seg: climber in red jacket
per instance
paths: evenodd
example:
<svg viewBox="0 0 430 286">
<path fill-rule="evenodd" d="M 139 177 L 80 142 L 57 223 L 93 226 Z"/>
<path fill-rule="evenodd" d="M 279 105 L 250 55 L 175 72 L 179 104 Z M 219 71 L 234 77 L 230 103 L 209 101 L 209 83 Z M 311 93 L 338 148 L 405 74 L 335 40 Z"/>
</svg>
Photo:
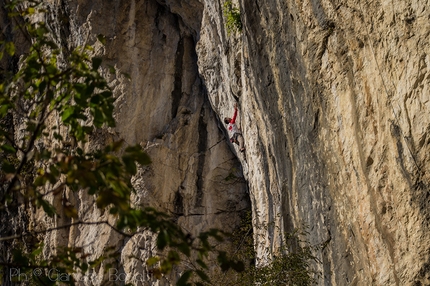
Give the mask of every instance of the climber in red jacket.
<svg viewBox="0 0 430 286">
<path fill-rule="evenodd" d="M 235 121 L 237 116 L 237 111 L 238 111 L 237 107 L 237 103 L 235 103 L 234 108 L 235 109 L 234 113 L 233 118 L 225 117 L 224 120 L 225 124 L 229 125 L 227 126 L 228 132 L 230 136 L 230 142 L 235 143 L 240 146 L 239 147 L 240 152 L 244 152 L 245 150 L 244 143 L 244 139 L 242 133 L 241 133 L 236 125 Z"/>
</svg>

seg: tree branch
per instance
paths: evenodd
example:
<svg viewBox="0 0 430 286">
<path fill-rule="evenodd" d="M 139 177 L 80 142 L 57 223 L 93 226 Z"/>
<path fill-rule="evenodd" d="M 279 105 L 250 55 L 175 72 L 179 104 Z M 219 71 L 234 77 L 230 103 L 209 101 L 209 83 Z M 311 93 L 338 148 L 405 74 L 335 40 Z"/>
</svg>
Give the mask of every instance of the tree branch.
<svg viewBox="0 0 430 286">
<path fill-rule="evenodd" d="M 0 237 L 0 242 L 16 239 L 22 238 L 28 236 L 38 234 L 51 232 L 57 230 L 68 228 L 72 226 L 81 225 L 98 225 L 105 224 L 107 225 L 116 232 L 124 236 L 129 237 L 131 237 L 135 234 L 129 234 L 122 231 L 118 229 L 111 224 L 107 221 L 86 222 L 82 221 L 71 223 L 60 226 L 46 229 L 47 230 L 35 231 L 34 231 L 17 235 L 5 237 Z"/>
</svg>

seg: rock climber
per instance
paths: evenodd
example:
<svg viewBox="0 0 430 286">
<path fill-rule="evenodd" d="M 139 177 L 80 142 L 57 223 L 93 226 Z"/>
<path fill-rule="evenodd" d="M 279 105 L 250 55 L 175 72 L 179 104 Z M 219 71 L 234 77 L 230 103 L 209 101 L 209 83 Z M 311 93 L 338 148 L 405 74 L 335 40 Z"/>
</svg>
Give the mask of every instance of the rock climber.
<svg viewBox="0 0 430 286">
<path fill-rule="evenodd" d="M 235 143 L 240 146 L 239 147 L 240 152 L 244 152 L 245 150 L 244 143 L 244 139 L 242 134 L 239 130 L 235 122 L 237 115 L 238 110 L 237 107 L 237 103 L 235 103 L 234 108 L 235 109 L 234 113 L 233 118 L 225 117 L 224 119 L 224 123 L 228 125 L 227 127 L 230 138 L 231 143 Z"/>
</svg>

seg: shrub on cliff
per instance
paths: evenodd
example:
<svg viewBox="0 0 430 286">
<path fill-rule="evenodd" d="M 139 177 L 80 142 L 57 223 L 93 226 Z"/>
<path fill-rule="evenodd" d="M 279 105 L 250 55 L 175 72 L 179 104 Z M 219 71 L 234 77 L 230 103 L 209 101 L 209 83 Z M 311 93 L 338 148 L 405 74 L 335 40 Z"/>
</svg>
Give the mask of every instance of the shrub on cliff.
<svg viewBox="0 0 430 286">
<path fill-rule="evenodd" d="M 236 7 L 234 7 L 232 2 L 233 1 L 229 0 L 225 2 L 223 6 L 223 10 L 224 16 L 226 20 L 226 26 L 228 34 L 230 34 L 236 31 L 242 32 L 242 24 L 240 10 Z"/>
<path fill-rule="evenodd" d="M 271 262 L 263 266 L 256 266 L 256 254 L 254 250 L 253 230 L 251 213 L 250 212 L 243 217 L 241 224 L 231 236 L 234 247 L 232 251 L 232 257 L 244 262 L 245 266 L 244 271 L 239 273 L 231 272 L 221 272 L 211 279 L 213 281 L 219 281 L 217 285 L 234 286 L 238 286 L 259 285 L 263 286 L 282 285 L 300 285 L 305 286 L 316 285 L 317 278 L 322 274 L 314 269 L 315 264 L 321 263 L 314 254 L 322 249 L 324 245 L 312 245 L 308 240 L 304 239 L 308 233 L 297 229 L 290 233 L 285 233 L 284 240 L 284 245 L 273 258 Z M 263 230 L 267 231 L 268 226 L 260 226 Z"/>
</svg>

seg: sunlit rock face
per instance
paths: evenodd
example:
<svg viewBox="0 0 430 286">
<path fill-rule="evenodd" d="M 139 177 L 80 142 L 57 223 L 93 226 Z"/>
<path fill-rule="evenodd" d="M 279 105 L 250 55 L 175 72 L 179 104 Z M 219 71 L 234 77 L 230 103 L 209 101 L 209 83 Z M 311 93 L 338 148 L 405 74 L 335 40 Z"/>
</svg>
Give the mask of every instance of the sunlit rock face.
<svg viewBox="0 0 430 286">
<path fill-rule="evenodd" d="M 247 147 L 246 159 L 239 155 L 249 184 L 254 220 L 256 246 L 261 263 L 267 263 L 276 248 L 283 244 L 282 233 L 303 223 L 308 224 L 309 238 L 313 243 L 328 242 L 328 246 L 318 255 L 323 264 L 319 266 L 323 276 L 318 285 L 426 285 L 430 283 L 429 180 L 429 133 L 430 129 L 429 58 L 430 9 L 428 1 L 295 1 L 236 1 L 241 10 L 243 30 L 228 36 L 220 2 L 205 1 L 198 50 L 200 72 L 204 79 L 212 105 L 221 118 L 232 113 L 233 103 L 238 100 L 240 108 L 240 123 Z"/>
<path fill-rule="evenodd" d="M 429 201 L 430 127 L 429 64 L 430 2 L 425 0 L 360 1 L 296 0 L 236 0 L 232 3 L 240 8 L 243 28 L 228 35 L 223 14 L 223 1 L 203 0 L 90 1 L 70 0 L 66 1 L 49 1 L 54 14 L 51 19 L 66 48 L 93 42 L 98 34 L 106 35 L 107 45 L 98 47 L 95 52 L 103 56 L 105 67 L 112 65 L 118 69 L 118 74 L 108 76 L 116 97 L 116 128 L 100 141 L 123 137 L 128 144 L 142 144 L 151 156 L 153 164 L 142 169 L 133 181 L 137 190 L 134 200 L 136 204 L 151 205 L 174 215 L 181 226 L 195 234 L 210 227 L 233 228 L 239 221 L 239 213 L 249 207 L 249 195 L 253 216 L 255 245 L 260 265 L 269 263 L 273 255 L 284 243 L 284 233 L 305 224 L 309 240 L 315 244 L 324 243 L 325 249 L 316 253 L 321 263 L 316 266 L 322 274 L 318 285 L 430 285 L 430 226 Z M 122 249 L 121 270 L 132 283 L 134 278 L 153 281 L 141 262 L 130 257 L 135 256 L 144 259 L 151 255 L 154 237 L 145 233 L 130 240 L 124 239 L 107 227 L 86 226 L 47 235 L 47 245 L 82 245 L 91 240 L 90 252 L 100 254 L 106 245 L 116 245 Z M 242 154 L 226 140 L 224 125 L 219 119 L 232 115 L 235 101 L 239 106 L 238 124 L 245 138 L 246 152 Z M 104 218 L 105 214 L 91 208 L 93 198 L 78 193 L 73 199 L 88 219 Z M 102 268 L 89 278 L 99 282 L 103 276 Z M 173 284 L 174 276 L 159 283 Z"/>
<path fill-rule="evenodd" d="M 195 236 L 202 231 L 214 228 L 231 231 L 240 223 L 241 216 L 250 210 L 249 196 L 241 165 L 230 147 L 216 114 L 212 109 L 205 86 L 198 72 L 196 49 L 204 6 L 197 1 L 170 4 L 162 1 L 45 1 L 46 7 L 49 12 L 43 20 L 59 36 L 57 40 L 66 53 L 76 47 L 86 44 L 95 44 L 94 54 L 103 58 L 103 71 L 116 96 L 115 108 L 116 127 L 96 134 L 90 138 L 89 148 L 99 147 L 112 140 L 123 138 L 126 144 L 140 144 L 151 157 L 152 164 L 141 169 L 132 181 L 137 191 L 132 198 L 135 205 L 150 206 L 171 215 L 184 230 Z M 114 246 L 121 254 L 113 269 L 104 274 L 105 264 L 85 276 L 76 277 L 81 285 L 98 285 L 107 280 L 138 285 L 165 285 L 174 284 L 182 268 L 159 281 L 146 271 L 146 259 L 157 253 L 153 234 L 143 232 L 130 239 L 121 235 L 106 225 L 83 225 L 48 233 L 43 239 L 46 245 L 44 253 L 47 257 L 54 253 L 57 246 L 83 246 L 90 259 L 100 256 L 109 246 Z M 105 212 L 98 210 L 93 197 L 83 192 L 77 193 L 67 192 L 63 195 L 76 207 L 83 221 L 109 220 L 113 225 L 116 221 Z M 58 226 L 70 222 L 62 217 L 51 221 L 39 213 L 30 219 L 39 226 Z M 106 45 L 95 42 L 100 33 L 106 38 Z M 61 211 L 61 198 L 52 198 L 56 207 Z M 109 74 L 109 66 L 114 66 L 118 71 L 114 74 Z"/>
</svg>

